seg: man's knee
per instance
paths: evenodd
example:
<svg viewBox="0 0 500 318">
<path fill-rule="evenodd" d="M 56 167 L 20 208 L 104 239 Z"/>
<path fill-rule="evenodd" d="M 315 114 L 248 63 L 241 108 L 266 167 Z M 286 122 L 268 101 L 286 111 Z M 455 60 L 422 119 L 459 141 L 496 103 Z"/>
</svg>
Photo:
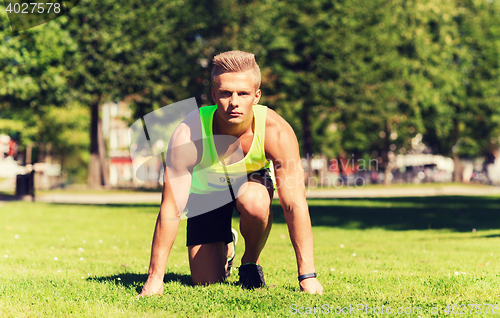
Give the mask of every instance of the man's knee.
<svg viewBox="0 0 500 318">
<path fill-rule="evenodd" d="M 236 203 L 236 207 L 240 213 L 255 219 L 267 220 L 269 216 L 270 210 L 270 199 L 269 194 L 265 191 L 260 191 L 255 191 L 252 193 L 246 193 L 242 196 L 237 199 Z"/>
</svg>

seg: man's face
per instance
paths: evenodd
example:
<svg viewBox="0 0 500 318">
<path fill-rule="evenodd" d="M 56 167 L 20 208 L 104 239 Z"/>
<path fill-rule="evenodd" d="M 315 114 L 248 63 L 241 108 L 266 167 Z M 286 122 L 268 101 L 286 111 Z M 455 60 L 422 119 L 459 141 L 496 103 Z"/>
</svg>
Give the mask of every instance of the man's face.
<svg viewBox="0 0 500 318">
<path fill-rule="evenodd" d="M 212 88 L 212 97 L 214 101 L 218 106 L 218 110 L 217 114 L 226 122 L 232 124 L 240 124 L 245 121 L 248 117 L 253 115 L 252 109 L 253 105 L 256 105 L 260 99 L 261 93 L 260 89 L 257 89 L 255 83 L 252 71 L 248 71 L 244 72 L 234 72 L 221 74 Z"/>
</svg>

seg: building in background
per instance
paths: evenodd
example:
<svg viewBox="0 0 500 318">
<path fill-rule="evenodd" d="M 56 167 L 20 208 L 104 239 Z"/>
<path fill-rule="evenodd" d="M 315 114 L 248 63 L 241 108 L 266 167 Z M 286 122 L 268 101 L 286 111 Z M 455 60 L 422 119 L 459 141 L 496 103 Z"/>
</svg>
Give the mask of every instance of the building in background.
<svg viewBox="0 0 500 318">
<path fill-rule="evenodd" d="M 487 164 L 486 168 L 488 177 L 492 184 L 499 186 L 500 186 L 500 147 L 495 151 L 493 153 L 494 159 L 494 163 Z"/>
<path fill-rule="evenodd" d="M 0 183 L 0 191 L 12 191 L 16 186 L 16 179 L 17 175 L 23 175 L 28 174 L 33 170 L 35 171 L 34 178 L 34 188 L 37 189 L 45 189 L 44 190 L 61 187 L 64 182 L 61 170 L 61 165 L 56 162 L 52 162 L 52 157 L 50 154 L 50 147 L 45 147 L 46 152 L 43 158 L 43 162 L 33 163 L 35 164 L 27 163 L 24 167 L 22 160 L 17 157 L 22 155 L 17 153 L 18 144 L 15 140 L 4 134 L 0 134 L 0 179 L 2 179 Z"/>
<path fill-rule="evenodd" d="M 112 187 L 135 187 L 139 185 L 137 181 L 134 177 L 133 167 L 129 149 L 128 125 L 127 121 L 131 116 L 131 112 L 128 104 L 124 102 L 110 102 L 102 105 L 102 129 L 104 139 L 108 141 L 108 154 L 109 180 Z"/>
<path fill-rule="evenodd" d="M 15 188 L 16 176 L 19 174 L 26 174 L 26 169 L 17 162 L 15 156 L 17 153 L 17 145 L 13 139 L 9 136 L 5 134 L 0 134 L 0 191 L 10 191 Z"/>
</svg>

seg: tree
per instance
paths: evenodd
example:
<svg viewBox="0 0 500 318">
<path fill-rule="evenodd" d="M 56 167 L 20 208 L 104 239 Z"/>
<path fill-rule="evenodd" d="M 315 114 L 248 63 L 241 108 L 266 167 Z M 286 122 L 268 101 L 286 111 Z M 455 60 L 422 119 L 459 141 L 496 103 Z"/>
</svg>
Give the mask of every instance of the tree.
<svg viewBox="0 0 500 318">
<path fill-rule="evenodd" d="M 92 188 L 105 184 L 107 174 L 104 167 L 103 139 L 99 132 L 99 106 L 110 100 L 131 102 L 136 108 L 136 115 L 141 116 L 154 109 L 188 97 L 193 88 L 189 89 L 189 85 L 194 83 L 193 70 L 201 67 L 194 62 L 192 51 L 196 51 L 197 44 L 194 30 L 198 27 L 194 17 L 199 13 L 194 3 L 154 1 L 145 6 L 142 2 L 104 1 L 82 1 L 70 13 L 70 22 L 65 26 L 79 46 L 71 53 L 67 63 L 72 70 L 69 83 L 72 89 L 73 97 L 81 103 L 91 105 L 89 184 Z"/>
<path fill-rule="evenodd" d="M 14 34 L 4 27 L 0 28 L 0 37 L 3 43 L 0 49 L 0 132 L 18 136 L 21 146 L 19 150 L 23 151 L 32 145 L 52 143 L 54 151 L 60 159 L 63 154 L 74 155 L 79 150 L 72 146 L 80 144 L 72 140 L 62 140 L 60 135 L 67 131 L 57 130 L 46 131 L 55 122 L 49 119 L 51 113 L 57 108 L 65 106 L 67 102 L 67 95 L 65 59 L 67 51 L 73 49 L 75 44 L 69 36 L 68 32 L 62 29 L 60 24 L 68 20 L 66 16 L 59 19 L 22 32 Z M 59 128 L 66 127 L 59 117 Z M 8 25 L 2 14 L 2 25 Z"/>
<path fill-rule="evenodd" d="M 454 181 L 461 181 L 461 168 L 459 162 L 460 157 L 476 157 L 487 153 L 498 134 L 498 120 L 499 66 L 498 62 L 499 50 L 498 44 L 500 40 L 498 8 L 486 2 L 458 1 L 450 3 L 449 9 L 438 12 L 428 23 L 433 35 L 432 42 L 441 44 L 442 52 L 430 52 L 429 61 L 437 60 L 435 56 L 446 58 L 437 61 L 429 72 L 433 87 L 437 88 L 437 95 L 426 103 L 423 113 L 425 125 L 424 141 L 431 146 L 434 152 L 454 157 L 455 164 Z M 447 24 L 453 24 L 453 32 L 446 28 Z"/>
<path fill-rule="evenodd" d="M 467 77 L 463 82 L 467 96 L 467 104 L 462 115 L 462 125 L 458 128 L 459 134 L 455 144 L 454 153 L 459 156 L 473 157 L 479 155 L 486 155 L 492 152 L 492 146 L 497 144 L 500 133 L 500 110 L 498 106 L 500 102 L 500 9 L 495 3 L 488 2 L 458 1 L 458 12 L 456 19 L 459 24 L 461 33 L 461 44 L 467 48 L 471 62 L 466 71 Z"/>
</svg>

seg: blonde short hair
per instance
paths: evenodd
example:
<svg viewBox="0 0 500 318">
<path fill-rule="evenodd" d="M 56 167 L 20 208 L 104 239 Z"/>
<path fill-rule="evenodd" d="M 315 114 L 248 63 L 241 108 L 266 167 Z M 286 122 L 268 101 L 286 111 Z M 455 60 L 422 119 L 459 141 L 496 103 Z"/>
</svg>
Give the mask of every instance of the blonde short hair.
<svg viewBox="0 0 500 318">
<path fill-rule="evenodd" d="M 260 88 L 261 82 L 261 76 L 260 69 L 255 59 L 254 54 L 246 52 L 240 51 L 229 51 L 216 55 L 213 59 L 214 67 L 211 74 L 212 78 L 212 84 L 216 83 L 215 82 L 222 73 L 241 72 L 252 71 L 254 78 L 255 84 L 257 89 Z"/>
</svg>

